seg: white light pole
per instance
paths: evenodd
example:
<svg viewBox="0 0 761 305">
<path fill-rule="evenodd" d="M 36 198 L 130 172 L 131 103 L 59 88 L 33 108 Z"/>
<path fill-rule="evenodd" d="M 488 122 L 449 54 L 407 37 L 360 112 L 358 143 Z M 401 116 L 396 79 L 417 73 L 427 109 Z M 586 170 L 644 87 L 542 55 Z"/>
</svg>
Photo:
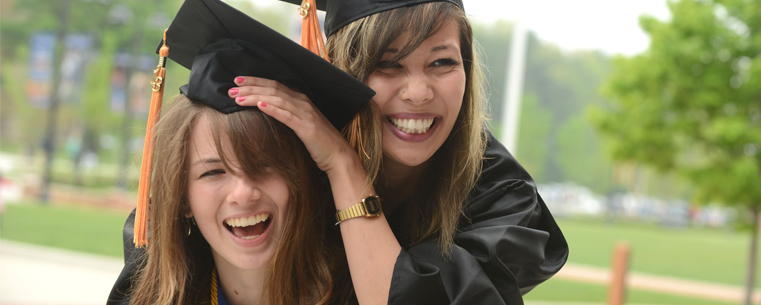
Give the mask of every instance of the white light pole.
<svg viewBox="0 0 761 305">
<path fill-rule="evenodd" d="M 525 70 L 527 46 L 527 31 L 523 26 L 520 21 L 515 21 L 512 37 L 511 48 L 508 60 L 508 68 L 505 87 L 506 91 L 503 107 L 502 120 L 502 133 L 501 141 L 512 155 L 517 156 L 517 142 L 520 119 L 520 111 L 523 87 L 523 83 L 525 75 Z"/>
</svg>

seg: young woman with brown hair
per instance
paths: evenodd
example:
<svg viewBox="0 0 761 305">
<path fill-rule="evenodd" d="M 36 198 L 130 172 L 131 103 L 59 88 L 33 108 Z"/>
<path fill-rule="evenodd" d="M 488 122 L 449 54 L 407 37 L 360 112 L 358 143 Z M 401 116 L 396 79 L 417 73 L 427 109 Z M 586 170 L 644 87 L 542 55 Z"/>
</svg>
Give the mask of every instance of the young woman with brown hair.
<svg viewBox="0 0 761 305">
<path fill-rule="evenodd" d="M 132 293 L 132 304 L 204 304 L 214 300 L 211 290 L 232 304 L 255 304 L 262 300 L 269 304 L 324 304 L 331 298 L 331 278 L 324 230 L 327 199 L 318 189 L 319 174 L 299 140 L 284 126 L 256 110 L 245 110 L 229 114 L 224 114 L 200 102 L 193 102 L 184 96 L 178 96 L 157 124 L 151 218 L 151 242 L 146 250 L 144 263 L 138 271 Z"/>
<path fill-rule="evenodd" d="M 374 93 L 364 84 L 283 36 L 218 0 L 186 0 L 165 35 L 157 75 L 152 83 L 157 94 L 151 105 L 151 111 L 160 109 L 163 64 L 166 56 L 191 70 L 188 84 L 180 88 L 181 94 L 163 114 L 147 137 L 146 164 L 153 164 L 152 170 L 145 170 L 141 184 L 150 181 L 150 205 L 139 205 L 125 226 L 125 267 L 110 295 L 108 304 L 312 304 L 329 304 L 340 302 L 334 284 L 341 273 L 334 270 L 345 257 L 339 247 L 340 238 L 329 219 L 333 213 L 326 179 L 316 166 L 302 142 L 291 129 L 255 108 L 238 105 L 226 95 L 232 85 L 228 80 L 241 73 L 253 73 L 291 85 L 280 90 L 299 98 L 314 101 L 314 107 L 323 111 L 342 111 L 343 115 L 333 116 L 324 123 L 338 127 L 345 125 L 369 100 Z M 147 218 L 139 218 L 147 210 Z M 133 221 L 135 238 L 132 244 Z"/>
<path fill-rule="evenodd" d="M 290 127 L 303 140 L 316 164 L 329 176 L 353 286 L 360 304 L 431 304 L 460 303 L 487 304 L 522 304 L 522 295 L 557 272 L 567 260 L 568 247 L 562 234 L 538 193 L 531 177 L 486 129 L 484 84 L 470 26 L 459 0 L 432 1 L 333 0 L 316 2 L 317 8 L 326 8 L 327 52 L 333 64 L 361 80 L 377 92 L 372 102 L 344 131 L 349 143 L 310 106 L 310 100 L 292 96 L 277 82 L 255 77 L 238 77 L 230 94 L 240 105 L 255 106 Z M 378 206 L 376 194 L 382 199 L 382 214 L 369 211 Z"/>
</svg>

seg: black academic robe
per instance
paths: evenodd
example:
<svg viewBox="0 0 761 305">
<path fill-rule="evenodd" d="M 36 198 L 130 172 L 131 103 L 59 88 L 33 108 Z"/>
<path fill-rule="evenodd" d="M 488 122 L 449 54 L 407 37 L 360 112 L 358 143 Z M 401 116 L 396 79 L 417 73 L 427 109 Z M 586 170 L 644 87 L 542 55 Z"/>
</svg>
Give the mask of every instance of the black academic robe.
<svg viewBox="0 0 761 305">
<path fill-rule="evenodd" d="M 568 258 L 568 246 L 563 235 L 539 194 L 531 177 L 508 151 L 489 132 L 487 148 L 484 156 L 483 169 L 460 223 L 461 230 L 454 236 L 455 246 L 449 258 L 443 258 L 435 236 L 411 247 L 403 247 L 394 268 L 388 304 L 501 304 L 516 305 L 523 304 L 522 296 L 560 270 Z M 132 234 L 134 210 L 124 226 L 125 266 L 111 292 L 108 304 L 129 304 L 123 293 L 128 289 L 136 268 L 135 260 L 140 249 L 134 249 Z"/>
<path fill-rule="evenodd" d="M 489 133 L 482 172 L 460 222 L 460 231 L 454 235 L 454 246 L 450 258 L 442 258 L 437 236 L 433 236 L 418 244 L 403 248 L 395 264 L 388 304 L 523 304 L 522 296 L 560 270 L 568 258 L 568 246 L 562 233 L 538 192 L 535 184 L 531 177 L 502 144 Z"/>
<path fill-rule="evenodd" d="M 126 220 L 123 230 L 123 235 L 124 257 L 125 265 L 113 286 L 106 304 L 109 305 L 129 305 L 130 301 L 130 297 L 129 293 L 138 265 L 140 257 L 144 254 L 144 248 L 135 248 L 134 239 L 133 240 L 134 234 L 135 210 L 133 210 Z"/>
</svg>

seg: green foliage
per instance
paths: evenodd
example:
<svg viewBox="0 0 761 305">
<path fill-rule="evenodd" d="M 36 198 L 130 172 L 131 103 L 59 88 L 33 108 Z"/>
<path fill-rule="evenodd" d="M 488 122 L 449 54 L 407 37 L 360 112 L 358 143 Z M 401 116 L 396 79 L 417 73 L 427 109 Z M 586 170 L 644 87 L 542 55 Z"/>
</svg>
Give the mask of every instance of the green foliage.
<svg viewBox="0 0 761 305">
<path fill-rule="evenodd" d="M 557 136 L 557 154 L 558 162 L 568 178 L 581 185 L 587 186 L 599 192 L 605 193 L 612 188 L 611 177 L 612 170 L 609 159 L 604 155 L 604 148 L 599 138 L 585 115 L 579 115 L 568 119 L 565 123 L 560 126 Z"/>
<path fill-rule="evenodd" d="M 90 66 L 87 72 L 84 83 L 85 90 L 82 95 L 82 103 L 85 121 L 89 128 L 102 131 L 114 130 L 118 121 L 110 110 L 110 79 L 114 63 L 114 57 L 116 40 L 115 33 L 107 32 L 101 38 L 102 45 L 100 53 L 95 60 Z"/>
<path fill-rule="evenodd" d="M 523 99 L 518 139 L 517 157 L 538 183 L 572 181 L 588 187 L 599 193 L 606 193 L 610 187 L 610 165 L 587 117 L 586 110 L 587 106 L 604 103 L 597 90 L 610 71 L 610 60 L 603 54 L 596 52 L 564 52 L 555 46 L 543 43 L 530 34 L 528 44 Z M 490 25 L 474 24 L 476 40 L 480 43 L 484 64 L 488 68 L 487 79 L 490 85 L 487 91 L 490 95 L 489 106 L 496 121 L 500 120 L 505 91 L 506 74 L 512 33 L 511 25 L 503 21 Z M 566 130 L 571 125 L 573 130 Z"/>
<path fill-rule="evenodd" d="M 547 181 L 546 173 L 546 169 L 548 161 L 548 143 L 551 139 L 549 135 L 553 120 L 553 113 L 539 104 L 536 96 L 530 93 L 524 95 L 521 107 L 520 128 L 519 126 L 520 134 L 518 141 L 519 154 L 517 156 L 518 160 L 532 176 L 537 181 Z"/>
<path fill-rule="evenodd" d="M 609 151 L 615 159 L 640 162 L 663 171 L 675 171 L 696 185 L 696 198 L 704 202 L 715 201 L 744 206 L 761 205 L 761 128 L 761 21 L 761 1 L 705 1 L 683 0 L 668 3 L 674 17 L 669 21 L 662 21 L 649 17 L 641 17 L 641 27 L 651 36 L 651 46 L 645 53 L 629 58 L 620 57 L 615 60 L 615 70 L 602 91 L 615 103 L 598 107 L 591 114 L 597 126 L 610 140 Z"/>
</svg>

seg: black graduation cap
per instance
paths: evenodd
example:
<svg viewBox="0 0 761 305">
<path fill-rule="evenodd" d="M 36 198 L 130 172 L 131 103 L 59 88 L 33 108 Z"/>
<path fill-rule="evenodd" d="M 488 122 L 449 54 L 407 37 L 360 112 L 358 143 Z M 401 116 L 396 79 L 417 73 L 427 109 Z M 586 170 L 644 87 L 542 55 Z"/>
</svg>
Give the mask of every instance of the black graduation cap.
<svg viewBox="0 0 761 305">
<path fill-rule="evenodd" d="M 235 85 L 233 79 L 238 76 L 254 76 L 274 80 L 298 90 L 308 96 L 313 103 L 338 130 L 342 129 L 367 103 L 376 93 L 363 83 L 302 46 L 219 0 L 186 0 L 173 20 L 157 50 L 160 58 L 151 86 L 153 91 L 143 154 L 134 229 L 134 240 L 136 247 L 147 246 L 148 211 L 153 154 L 153 127 L 158 121 L 164 87 L 166 57 L 191 70 L 189 83 L 180 89 L 190 100 L 206 104 L 225 114 L 252 108 L 239 106 L 227 93 Z M 317 24 L 315 14 L 311 14 L 312 24 Z"/>
<path fill-rule="evenodd" d="M 237 76 L 253 76 L 275 80 L 298 90 L 306 95 L 338 130 L 345 126 L 372 97 L 376 93 L 360 81 L 281 34 L 230 6 L 218 0 L 185 0 L 167 31 L 167 44 L 170 49 L 169 58 L 191 70 L 189 83 L 181 88 L 181 92 L 191 99 L 205 103 L 224 113 L 229 113 L 249 108 L 240 106 L 228 95 L 228 90 L 235 86 L 233 79 Z"/>
<path fill-rule="evenodd" d="M 430 2 L 448 2 L 456 5 L 464 10 L 462 0 L 316 0 L 316 9 L 326 11 L 324 26 L 326 34 L 329 37 L 342 27 L 361 18 L 381 12 L 401 7 Z M 298 5 L 302 4 L 302 0 L 280 0 Z"/>
</svg>

